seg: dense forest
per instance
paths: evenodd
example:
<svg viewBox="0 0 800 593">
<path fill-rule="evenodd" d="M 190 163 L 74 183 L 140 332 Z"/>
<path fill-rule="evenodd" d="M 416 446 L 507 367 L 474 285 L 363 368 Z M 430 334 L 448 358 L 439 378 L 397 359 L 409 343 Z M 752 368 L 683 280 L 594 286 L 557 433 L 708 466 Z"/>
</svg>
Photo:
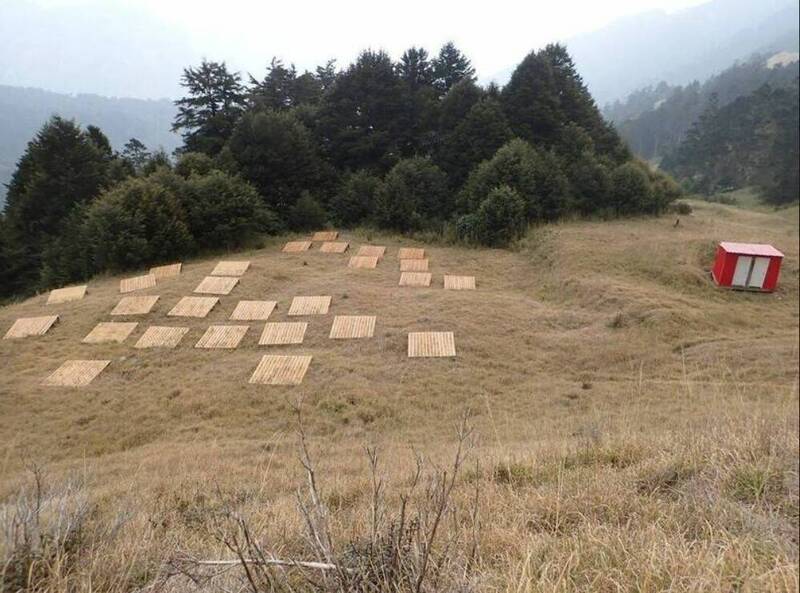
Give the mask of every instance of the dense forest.
<svg viewBox="0 0 800 593">
<path fill-rule="evenodd" d="M 183 72 L 184 97 L 178 100 L 173 129 L 184 138 L 175 160 L 133 138 L 117 153 L 101 129 L 53 116 L 30 142 L 9 182 L 7 203 L 0 224 L 0 289 L 3 295 L 20 294 L 86 278 L 100 271 L 134 269 L 207 250 L 237 248 L 266 233 L 320 228 L 330 223 L 346 227 L 368 225 L 403 232 L 423 232 L 452 240 L 502 246 L 521 236 L 530 225 L 569 215 L 621 216 L 660 213 L 681 191 L 671 179 L 634 159 L 612 126 L 603 119 L 565 48 L 553 44 L 524 58 L 503 88 L 477 86 L 470 60 L 450 42 L 432 58 L 423 48 L 409 48 L 396 63 L 383 51 L 366 51 L 340 72 L 332 62 L 306 73 L 273 59 L 262 78 L 244 79 L 221 63 L 206 61 Z"/>
<path fill-rule="evenodd" d="M 800 169 L 800 96 L 798 92 L 798 77 L 792 84 L 776 87 L 766 84 L 755 91 L 720 107 L 713 97 L 707 109 L 692 126 L 679 146 L 662 160 L 662 167 L 684 180 L 690 190 L 706 194 L 752 185 L 759 188 L 765 201 L 777 205 L 796 201 L 800 195 L 800 183 L 798 176 Z"/>
<path fill-rule="evenodd" d="M 617 126 L 620 134 L 633 152 L 643 158 L 658 162 L 681 143 L 692 126 L 713 102 L 717 107 L 724 107 L 739 98 L 751 94 L 767 83 L 774 88 L 792 85 L 798 76 L 798 62 L 767 67 L 768 56 L 760 55 L 736 64 L 702 83 L 696 81 L 684 86 L 673 86 L 664 82 L 641 89 L 633 93 L 623 102 L 618 101 L 604 108 L 604 116 Z"/>
</svg>

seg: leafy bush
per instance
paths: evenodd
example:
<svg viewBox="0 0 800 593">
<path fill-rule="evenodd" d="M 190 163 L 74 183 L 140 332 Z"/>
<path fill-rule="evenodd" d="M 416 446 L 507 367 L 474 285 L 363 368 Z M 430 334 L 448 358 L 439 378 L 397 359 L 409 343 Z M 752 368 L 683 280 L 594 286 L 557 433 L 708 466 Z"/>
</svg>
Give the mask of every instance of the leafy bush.
<svg viewBox="0 0 800 593">
<path fill-rule="evenodd" d="M 628 215 L 644 211 L 651 210 L 653 203 L 653 196 L 648 175 L 641 167 L 634 163 L 629 162 L 617 167 L 612 174 L 612 185 L 614 197 L 613 207 L 618 215 Z"/>
<path fill-rule="evenodd" d="M 484 245 L 497 246 L 504 246 L 521 237 L 525 232 L 527 225 L 525 214 L 525 202 L 516 191 L 508 186 L 500 186 L 490 191 L 486 199 L 480 204 L 476 214 L 477 222 L 475 230 L 476 239 Z"/>
<path fill-rule="evenodd" d="M 327 222 L 327 214 L 325 210 L 317 200 L 313 198 L 309 192 L 304 191 L 294 205 L 289 209 L 288 218 L 288 223 L 290 228 L 297 231 L 306 230 L 314 230 L 324 227 Z"/>
<path fill-rule="evenodd" d="M 675 202 L 673 205 L 673 209 L 675 213 L 682 215 L 688 215 L 692 213 L 692 209 L 691 205 L 685 202 Z"/>
<path fill-rule="evenodd" d="M 446 175 L 427 158 L 414 157 L 399 161 L 387 174 L 377 202 L 377 220 L 382 226 L 403 231 L 418 230 L 433 226 L 449 214 L 450 210 L 449 195 Z"/>
<path fill-rule="evenodd" d="M 338 223 L 347 226 L 358 224 L 373 214 L 378 193 L 381 187 L 381 179 L 365 171 L 359 171 L 348 176 L 341 185 L 339 190 L 331 201 L 331 207 L 332 213 Z"/>
<path fill-rule="evenodd" d="M 186 152 L 181 155 L 174 169 L 177 174 L 185 178 L 189 178 L 192 174 L 207 175 L 211 170 L 216 168 L 214 160 L 209 156 L 203 153 L 193 152 Z"/>
<path fill-rule="evenodd" d="M 232 249 L 248 244 L 257 233 L 275 234 L 281 230 L 281 224 L 276 214 L 266 207 L 253 186 L 241 179 L 216 170 L 204 175 L 193 175 L 183 184 L 182 199 L 187 215 L 189 229 L 199 247 L 206 248 L 222 248 Z"/>
</svg>

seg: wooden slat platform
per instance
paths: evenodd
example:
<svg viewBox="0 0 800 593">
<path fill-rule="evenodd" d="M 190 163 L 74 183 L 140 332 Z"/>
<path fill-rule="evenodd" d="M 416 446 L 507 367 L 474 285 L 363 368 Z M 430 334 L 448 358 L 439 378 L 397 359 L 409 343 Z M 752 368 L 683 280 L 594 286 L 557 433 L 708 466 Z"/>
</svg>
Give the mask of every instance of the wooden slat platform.
<svg viewBox="0 0 800 593">
<path fill-rule="evenodd" d="M 293 356 L 265 355 L 260 362 L 250 379 L 249 382 L 255 384 L 278 385 L 298 385 L 302 382 L 312 360 L 312 356 L 308 355 L 304 356 Z"/>
<path fill-rule="evenodd" d="M 153 267 L 150 270 L 150 274 L 154 275 L 157 280 L 176 276 L 180 275 L 182 268 L 182 263 L 176 263 Z"/>
<path fill-rule="evenodd" d="M 205 318 L 219 301 L 218 297 L 196 297 L 188 296 L 183 298 L 169 311 L 168 316 L 176 316 L 200 318 Z"/>
<path fill-rule="evenodd" d="M 42 385 L 53 386 L 82 387 L 90 384 L 106 367 L 110 362 L 110 360 L 70 360 L 65 362 L 44 381 Z"/>
<path fill-rule="evenodd" d="M 377 266 L 379 258 L 375 256 L 354 256 L 349 259 L 348 266 L 349 268 L 360 269 L 375 269 Z"/>
<path fill-rule="evenodd" d="M 300 344 L 303 342 L 308 323 L 304 322 L 277 322 L 275 323 L 266 323 L 259 340 L 259 345 L 275 345 Z"/>
<path fill-rule="evenodd" d="M 324 242 L 320 248 L 320 252 L 327 253 L 344 253 L 349 247 L 349 242 Z"/>
<path fill-rule="evenodd" d="M 400 259 L 400 272 L 427 272 L 429 269 L 429 259 Z"/>
<path fill-rule="evenodd" d="M 24 318 L 17 319 L 11 327 L 5 334 L 3 339 L 10 339 L 23 338 L 31 336 L 44 335 L 60 318 L 56 315 L 47 316 Z"/>
<path fill-rule="evenodd" d="M 83 343 L 94 344 L 113 342 L 122 343 L 134 331 L 138 324 L 137 322 L 99 322 L 82 341 Z"/>
<path fill-rule="evenodd" d="M 58 304 L 83 299 L 87 291 L 87 285 L 81 285 L 51 290 L 48 297 L 47 304 Z"/>
<path fill-rule="evenodd" d="M 128 293 L 154 287 L 156 286 L 156 277 L 152 274 L 148 274 L 135 277 L 127 278 L 120 280 L 119 293 Z"/>
<path fill-rule="evenodd" d="M 408 357 L 454 357 L 456 354 L 453 332 L 413 332 L 408 334 Z"/>
<path fill-rule="evenodd" d="M 398 255 L 398 259 L 425 259 L 425 250 L 422 248 L 400 248 Z"/>
<path fill-rule="evenodd" d="M 427 272 L 402 272 L 399 281 L 399 286 L 420 287 L 429 287 L 431 282 L 432 274 Z"/>
<path fill-rule="evenodd" d="M 332 339 L 344 339 L 371 338 L 374 334 L 376 320 L 376 316 L 335 316 L 329 336 Z"/>
<path fill-rule="evenodd" d="M 211 273 L 212 276 L 240 277 L 247 271 L 250 265 L 250 261 L 219 261 Z"/>
<path fill-rule="evenodd" d="M 236 349 L 248 330 L 249 326 L 211 325 L 196 344 L 194 348 L 215 348 Z"/>
<path fill-rule="evenodd" d="M 286 243 L 282 250 L 285 253 L 295 253 L 307 251 L 311 247 L 312 243 L 311 241 L 291 241 Z"/>
<path fill-rule="evenodd" d="M 314 233 L 312 237 L 312 241 L 320 242 L 321 241 L 335 241 L 338 237 L 338 231 L 320 231 Z"/>
<path fill-rule="evenodd" d="M 206 276 L 192 292 L 202 294 L 228 295 L 239 282 L 239 278 L 215 276 Z"/>
<path fill-rule="evenodd" d="M 123 297 L 111 312 L 111 316 L 130 315 L 141 315 L 149 313 L 160 297 L 154 295 L 152 296 L 133 296 Z"/>
<path fill-rule="evenodd" d="M 385 256 L 386 246 L 364 245 L 359 248 L 357 255 L 359 256 L 372 257 L 376 257 L 381 258 Z"/>
<path fill-rule="evenodd" d="M 475 276 L 466 276 L 444 275 L 444 289 L 451 290 L 476 290 Z"/>
<path fill-rule="evenodd" d="M 293 300 L 287 315 L 292 316 L 313 315 L 322 314 L 327 314 L 330 306 L 331 296 L 297 296 Z"/>
<path fill-rule="evenodd" d="M 189 331 L 189 327 L 155 326 L 150 326 L 139 339 L 134 347 L 139 349 L 150 348 L 175 348 L 180 342 L 185 334 Z"/>
<path fill-rule="evenodd" d="M 266 321 L 269 317 L 277 305 L 277 301 L 263 301 L 241 300 L 237 305 L 230 318 L 231 320 L 250 321 Z"/>
</svg>

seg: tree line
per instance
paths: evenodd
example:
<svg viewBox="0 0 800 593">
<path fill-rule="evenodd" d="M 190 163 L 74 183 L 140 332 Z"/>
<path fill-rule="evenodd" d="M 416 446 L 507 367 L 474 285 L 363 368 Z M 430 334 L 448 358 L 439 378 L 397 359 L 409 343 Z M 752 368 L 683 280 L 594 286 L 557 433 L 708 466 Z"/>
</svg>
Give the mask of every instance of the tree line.
<svg viewBox="0 0 800 593">
<path fill-rule="evenodd" d="M 186 96 L 176 101 L 178 112 L 172 128 L 184 138 L 175 159 L 134 139 L 116 153 L 100 129 L 53 117 L 30 142 L 8 185 L 8 201 L 0 222 L 0 289 L 5 296 L 82 279 L 100 271 L 134 269 L 203 251 L 242 246 L 266 233 L 320 228 L 330 223 L 345 227 L 367 225 L 404 232 L 439 233 L 453 240 L 503 246 L 521 236 L 529 225 L 570 215 L 622 216 L 660 213 L 681 191 L 671 179 L 634 159 L 612 126 L 603 119 L 564 46 L 550 45 L 523 58 L 505 87 L 477 85 L 471 61 L 450 42 L 432 58 L 425 49 L 412 47 L 395 63 L 386 52 L 367 50 L 342 71 L 332 62 L 303 73 L 273 58 L 262 78 L 232 72 L 224 63 L 209 61 L 185 69 L 181 80 Z"/>
</svg>

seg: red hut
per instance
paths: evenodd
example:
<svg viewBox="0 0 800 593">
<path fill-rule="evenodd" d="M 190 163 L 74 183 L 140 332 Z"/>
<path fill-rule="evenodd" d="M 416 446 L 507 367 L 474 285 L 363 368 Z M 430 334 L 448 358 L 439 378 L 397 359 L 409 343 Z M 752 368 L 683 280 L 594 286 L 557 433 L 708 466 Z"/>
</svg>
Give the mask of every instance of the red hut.
<svg viewBox="0 0 800 593">
<path fill-rule="evenodd" d="M 770 292 L 776 287 L 781 264 L 784 255 L 772 246 L 767 244 L 760 244 L 721 242 L 717 249 L 715 262 L 712 271 L 712 277 L 718 286 L 736 289 Z"/>
</svg>

